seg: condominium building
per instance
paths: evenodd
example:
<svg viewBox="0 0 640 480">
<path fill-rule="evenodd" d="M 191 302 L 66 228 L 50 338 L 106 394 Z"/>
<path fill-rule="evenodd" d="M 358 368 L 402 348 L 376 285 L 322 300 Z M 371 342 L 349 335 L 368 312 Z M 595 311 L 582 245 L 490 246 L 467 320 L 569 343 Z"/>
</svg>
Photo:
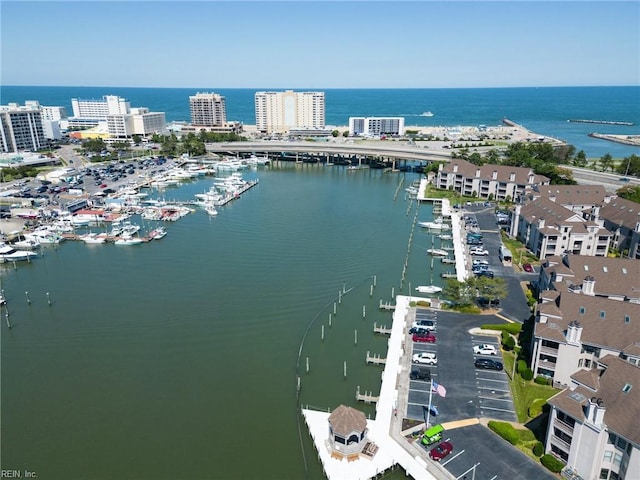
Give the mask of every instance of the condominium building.
<svg viewBox="0 0 640 480">
<path fill-rule="evenodd" d="M 222 127 L 226 122 L 226 104 L 225 97 L 215 93 L 198 92 L 196 95 L 189 97 L 191 118 L 191 124 L 195 127 Z"/>
<path fill-rule="evenodd" d="M 292 130 L 311 129 L 325 129 L 325 92 L 295 92 L 291 90 L 282 92 L 268 91 L 255 92 L 256 131 L 268 134 L 277 133 L 286 133 Z"/>
<path fill-rule="evenodd" d="M 404 135 L 405 131 L 405 119 L 402 117 L 349 117 L 349 135 L 352 136 L 378 137 L 384 135 Z"/>
<path fill-rule="evenodd" d="M 631 258 L 640 259 L 640 204 L 632 201 L 621 198 L 611 199 L 602 205 L 599 212 L 600 216 L 604 222 L 604 227 L 613 233 L 613 247 L 621 251 L 624 256 Z"/>
<path fill-rule="evenodd" d="M 558 386 L 568 386 L 574 373 L 583 368 L 593 368 L 600 358 L 610 354 L 617 355 L 640 340 L 640 262 L 636 260 L 604 257 L 588 257 L 580 255 L 568 255 L 561 257 L 551 256 L 542 264 L 539 283 L 541 291 L 531 346 L 533 374 L 547 376 Z"/>
<path fill-rule="evenodd" d="M 528 190 L 539 185 L 548 185 L 550 180 L 544 176 L 535 174 L 531 168 L 487 164 L 480 166 L 475 165 L 467 161 L 459 159 L 453 159 L 449 164 L 439 166 L 439 170 L 435 181 L 438 188 L 453 190 L 465 196 L 472 196 L 492 200 L 517 200 Z"/>
<path fill-rule="evenodd" d="M 524 203 L 516 205 L 511 226 L 511 234 L 524 244 L 534 254 L 541 259 L 554 255 L 561 255 L 566 252 L 590 256 L 606 256 L 613 235 L 598 222 L 597 215 L 593 220 L 589 220 L 590 216 L 582 213 L 576 213 L 544 197 L 528 198 Z"/>
<path fill-rule="evenodd" d="M 39 108 L 32 106 L 20 106 L 15 103 L 11 103 L 5 106 L 0 106 L 0 115 L 1 127 L 0 131 L 2 152 L 17 152 L 23 150 L 36 151 L 45 148 L 47 144 L 43 129 L 41 112 Z"/>
<path fill-rule="evenodd" d="M 640 429 L 637 422 L 640 416 L 640 344 L 635 343 L 618 355 L 607 355 L 597 360 L 592 368 L 578 371 L 571 376 L 569 387 L 548 400 L 550 406 L 549 421 L 545 445 L 546 452 L 553 454 L 566 463 L 563 478 L 617 480 L 635 480 L 640 478 Z"/>
</svg>

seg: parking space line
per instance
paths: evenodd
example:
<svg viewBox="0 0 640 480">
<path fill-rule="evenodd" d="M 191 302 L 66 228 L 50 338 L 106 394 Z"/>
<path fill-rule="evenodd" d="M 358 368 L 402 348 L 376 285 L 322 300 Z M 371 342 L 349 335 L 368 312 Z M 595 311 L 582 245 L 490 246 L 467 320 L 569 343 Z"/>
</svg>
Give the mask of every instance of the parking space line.
<svg viewBox="0 0 640 480">
<path fill-rule="evenodd" d="M 513 413 L 515 414 L 515 412 L 514 410 L 510 410 L 492 407 L 481 405 L 480 408 L 486 410 L 493 410 L 497 411 Z"/>
<path fill-rule="evenodd" d="M 456 458 L 465 452 L 465 450 L 461 450 L 461 451 L 457 453 L 457 454 L 450 458 L 445 462 L 441 463 L 441 464 L 443 467 Z"/>
<path fill-rule="evenodd" d="M 487 381 L 495 382 L 499 382 L 507 384 L 508 382 L 504 380 L 499 379 L 487 378 L 478 378 Z"/>
<path fill-rule="evenodd" d="M 488 387 L 478 386 L 478 389 L 481 390 L 488 390 L 498 392 L 510 393 L 510 390 L 507 389 L 507 390 L 498 389 L 493 387 Z"/>
<path fill-rule="evenodd" d="M 491 397 L 482 396 L 478 396 L 478 398 L 483 399 L 495 401 L 511 402 L 511 400 L 510 398 L 506 399 Z"/>
</svg>

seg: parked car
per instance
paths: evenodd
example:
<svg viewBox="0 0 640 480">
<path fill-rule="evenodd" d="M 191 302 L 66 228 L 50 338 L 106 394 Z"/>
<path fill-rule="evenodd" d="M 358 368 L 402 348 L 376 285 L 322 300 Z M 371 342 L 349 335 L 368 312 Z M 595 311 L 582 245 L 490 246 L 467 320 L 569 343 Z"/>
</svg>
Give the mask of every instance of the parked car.
<svg viewBox="0 0 640 480">
<path fill-rule="evenodd" d="M 430 415 L 435 417 L 439 416 L 439 408 L 435 405 L 430 405 L 429 410 Z"/>
<path fill-rule="evenodd" d="M 429 368 L 423 365 L 412 365 L 410 373 L 410 380 L 422 380 L 427 381 L 431 380 L 431 372 Z"/>
<path fill-rule="evenodd" d="M 485 276 L 489 278 L 494 278 L 495 275 L 493 271 L 491 270 L 487 270 L 483 271 L 479 271 L 474 274 L 477 276 Z"/>
<path fill-rule="evenodd" d="M 449 455 L 453 450 L 453 446 L 449 441 L 444 441 L 437 445 L 437 446 L 430 450 L 429 455 L 430 458 L 435 461 L 439 461 L 443 459 Z"/>
<path fill-rule="evenodd" d="M 436 341 L 436 337 L 430 333 L 426 332 L 427 333 L 414 333 L 412 337 L 413 342 L 426 343 L 435 343 Z"/>
<path fill-rule="evenodd" d="M 477 247 L 477 246 L 470 249 L 470 253 L 471 255 L 488 256 L 489 254 L 488 250 L 485 249 L 481 247 Z"/>
<path fill-rule="evenodd" d="M 488 344 L 482 344 L 478 345 L 474 345 L 473 349 L 473 353 L 477 355 L 496 355 L 497 351 L 496 347 L 494 345 Z"/>
<path fill-rule="evenodd" d="M 412 356 L 412 362 L 417 363 L 431 365 L 437 365 L 437 357 L 435 353 L 427 352 L 423 352 L 421 353 L 417 353 Z"/>
<path fill-rule="evenodd" d="M 431 331 L 431 330 L 435 330 L 435 325 L 433 321 L 429 320 L 418 320 L 412 324 L 412 328 L 422 328 Z"/>
<path fill-rule="evenodd" d="M 534 271 L 532 264 L 526 263 L 522 265 L 525 272 L 529 273 L 533 273 Z"/>
<path fill-rule="evenodd" d="M 487 369 L 497 370 L 499 371 L 503 370 L 503 363 L 499 362 L 492 359 L 482 358 L 477 358 L 474 363 L 476 368 Z"/>
<path fill-rule="evenodd" d="M 423 327 L 413 327 L 409 330 L 409 334 L 414 335 L 424 336 L 429 335 L 431 334 L 431 330 L 429 330 Z"/>
<path fill-rule="evenodd" d="M 488 266 L 489 264 L 490 263 L 486 260 L 482 259 L 475 259 L 472 261 L 472 265 L 475 266 L 481 265 Z"/>
</svg>

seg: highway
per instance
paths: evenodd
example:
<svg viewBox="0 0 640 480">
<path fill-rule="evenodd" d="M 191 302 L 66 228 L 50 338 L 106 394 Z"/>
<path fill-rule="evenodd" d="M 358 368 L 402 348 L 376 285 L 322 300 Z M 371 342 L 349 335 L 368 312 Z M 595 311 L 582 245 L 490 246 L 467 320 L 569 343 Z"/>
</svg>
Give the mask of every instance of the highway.
<svg viewBox="0 0 640 480">
<path fill-rule="evenodd" d="M 603 185 L 607 191 L 614 192 L 624 186 L 631 185 L 640 186 L 640 179 L 633 177 L 625 177 L 619 174 L 599 172 L 583 168 L 562 165 L 561 167 L 569 169 L 573 172 L 573 177 L 580 185 Z M 630 181 L 621 181 L 620 178 L 628 178 Z"/>
</svg>

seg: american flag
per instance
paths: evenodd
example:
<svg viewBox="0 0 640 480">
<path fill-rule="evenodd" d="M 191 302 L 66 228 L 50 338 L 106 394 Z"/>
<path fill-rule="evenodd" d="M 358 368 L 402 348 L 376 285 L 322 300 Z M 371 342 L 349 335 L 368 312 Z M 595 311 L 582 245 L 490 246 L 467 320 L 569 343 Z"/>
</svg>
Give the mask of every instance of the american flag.
<svg viewBox="0 0 640 480">
<path fill-rule="evenodd" d="M 438 394 L 439 396 L 444 397 L 446 396 L 446 388 L 443 386 L 437 383 L 432 381 L 432 391 Z"/>
</svg>

